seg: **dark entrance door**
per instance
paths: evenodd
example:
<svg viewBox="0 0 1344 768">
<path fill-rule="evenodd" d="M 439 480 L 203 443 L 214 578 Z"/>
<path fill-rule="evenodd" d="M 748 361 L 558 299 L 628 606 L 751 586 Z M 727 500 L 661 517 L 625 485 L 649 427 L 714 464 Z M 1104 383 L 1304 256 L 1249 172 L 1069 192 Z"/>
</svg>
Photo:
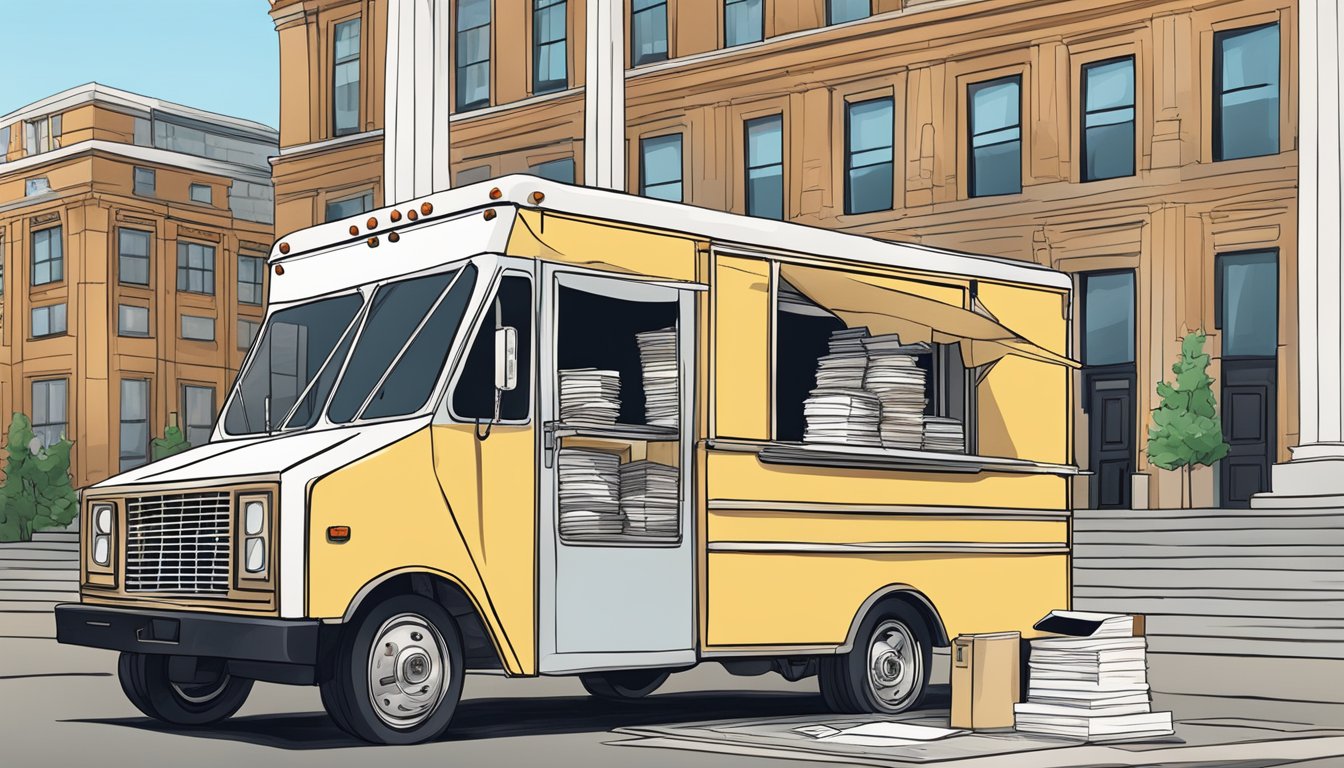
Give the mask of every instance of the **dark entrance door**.
<svg viewBox="0 0 1344 768">
<path fill-rule="evenodd" d="M 1135 377 L 1131 369 L 1094 369 L 1085 372 L 1087 407 L 1089 418 L 1089 465 L 1094 477 L 1090 483 L 1089 504 L 1090 508 L 1128 508 L 1131 503 L 1131 477 L 1135 470 L 1134 430 L 1135 418 Z"/>
<path fill-rule="evenodd" d="M 1221 462 L 1220 497 L 1224 507 L 1248 507 L 1252 495 L 1269 489 L 1269 471 L 1276 454 L 1276 358 L 1233 358 L 1222 362 L 1222 422 L 1224 437 L 1229 447 L 1228 456 Z"/>
</svg>

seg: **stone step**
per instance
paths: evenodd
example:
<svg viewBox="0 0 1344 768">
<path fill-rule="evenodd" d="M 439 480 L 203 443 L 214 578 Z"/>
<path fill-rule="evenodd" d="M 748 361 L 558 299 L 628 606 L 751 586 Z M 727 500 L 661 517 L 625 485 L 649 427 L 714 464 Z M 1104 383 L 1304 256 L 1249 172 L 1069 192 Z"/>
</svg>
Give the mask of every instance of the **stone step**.
<svg viewBox="0 0 1344 768">
<path fill-rule="evenodd" d="M 1325 659 L 1344 660 L 1344 644 L 1338 640 L 1326 641 L 1279 639 L 1254 639 L 1219 637 L 1162 636 L 1149 636 L 1148 647 L 1151 654 L 1164 653 L 1206 655 Z"/>
<path fill-rule="evenodd" d="M 1344 703 L 1344 687 L 1337 682 L 1344 679 L 1344 660 L 1333 659 L 1279 658 L 1264 657 L 1241 658 L 1196 654 L 1173 654 L 1155 653 L 1148 656 L 1148 681 L 1155 692 L 1227 697 L 1253 697 L 1259 699 L 1279 699 L 1303 702 Z"/>
<path fill-rule="evenodd" d="M 68 602 L 76 602 L 76 599 L 63 599 L 56 600 L 10 600 L 0 599 L 0 626 L 4 625 L 5 621 L 3 615 L 7 613 L 29 614 L 40 613 L 52 613 L 56 604 Z"/>
<path fill-rule="evenodd" d="M 0 576 L 0 597 L 9 596 L 16 592 L 49 591 L 66 593 L 67 592 L 78 592 L 78 578 L 71 579 L 6 579 Z"/>
<path fill-rule="evenodd" d="M 1291 511 L 1267 513 L 1262 509 L 1252 508 L 1141 509 L 1078 509 L 1073 512 L 1074 521 L 1113 520 L 1132 520 L 1145 519 L 1156 520 L 1218 518 L 1234 521 L 1243 518 L 1261 518 L 1269 516 L 1276 520 L 1291 517 L 1303 517 L 1338 516 L 1344 505 L 1334 508 L 1326 507 L 1302 508 L 1299 500 L 1299 506 Z"/>
<path fill-rule="evenodd" d="M 77 552 L 79 548 L 78 540 L 35 540 L 26 542 L 10 542 L 0 543 L 0 553 L 11 551 L 33 551 L 37 550 L 58 551 L 72 551 Z"/>
<path fill-rule="evenodd" d="M 79 573 L 79 567 L 78 560 L 42 560 L 20 561 L 0 561 L 0 580 L 7 577 L 26 578 L 25 574 L 32 573 L 51 574 L 50 578 L 63 578 L 70 573 L 72 578 Z"/>
<path fill-rule="evenodd" d="M 80 534 L 78 530 L 44 530 L 33 533 L 33 541 L 47 541 L 78 542 Z"/>
<path fill-rule="evenodd" d="M 79 598 L 78 589 L 62 588 L 38 588 L 13 589 L 5 588 L 0 590 L 0 611 L 3 611 L 6 604 L 16 601 L 50 601 L 54 603 L 59 602 L 76 602 Z"/>
<path fill-rule="evenodd" d="M 1074 570 L 1161 570 L 1177 575 L 1187 571 L 1212 570 L 1218 569 L 1282 571 L 1326 571 L 1344 569 L 1341 553 L 1331 556 L 1315 556 L 1293 557 L 1278 556 L 1208 557 L 1091 557 L 1089 547 L 1075 552 L 1073 564 Z"/>
<path fill-rule="evenodd" d="M 43 581 L 78 582 L 80 571 L 76 568 L 45 569 L 37 568 L 0 568 L 0 586 L 7 584 L 36 580 Z"/>
<path fill-rule="evenodd" d="M 1196 531 L 1274 531 L 1286 529 L 1298 529 L 1337 530 L 1344 527 L 1344 513 L 1337 510 L 1331 513 L 1323 509 L 1322 514 L 1307 515 L 1217 516 L 1194 517 L 1172 516 L 1136 518 L 1127 517 L 1085 518 L 1074 517 L 1073 528 L 1075 532 L 1153 532 L 1172 533 Z"/>
<path fill-rule="evenodd" d="M 1313 642 L 1336 642 L 1344 652 L 1344 619 L 1269 618 L 1208 616 L 1148 615 L 1146 619 L 1146 632 L 1149 636 L 1222 638 L 1252 640 L 1279 640 Z"/>
<path fill-rule="evenodd" d="M 79 568 L 79 553 L 75 552 L 47 551 L 33 551 L 29 552 L 5 553 L 0 551 L 0 568 L 17 567 L 15 568 L 38 567 Z"/>
<path fill-rule="evenodd" d="M 1155 615 L 1337 619 L 1344 618 L 1344 599 L 1315 600 L 1285 599 L 1280 595 L 1268 593 L 1256 599 L 1191 595 L 1176 597 L 1152 596 L 1152 590 L 1079 587 L 1075 589 L 1073 608 L 1077 610 Z"/>
<path fill-rule="evenodd" d="M 1170 585 L 1179 585 L 1182 594 L 1191 589 L 1241 591 L 1287 590 L 1303 592 L 1337 592 L 1339 599 L 1344 599 L 1344 570 L 1309 571 L 1303 570 L 1280 571 L 1264 569 L 1194 569 L 1174 571 L 1163 568 L 1091 569 L 1075 567 L 1073 574 L 1074 587 L 1101 587 L 1142 588 L 1166 594 Z"/>
<path fill-rule="evenodd" d="M 1101 545 L 1194 546 L 1203 548 L 1226 546 L 1259 547 L 1263 546 L 1280 547 L 1292 546 L 1333 547 L 1337 554 L 1344 545 L 1344 526 L 1337 528 L 1282 528 L 1243 530 L 1213 529 L 1201 530 L 1159 530 L 1138 528 L 1124 531 L 1091 531 L 1078 528 L 1076 521 L 1072 539 L 1076 547 Z"/>
<path fill-rule="evenodd" d="M 1220 557 L 1254 558 L 1265 557 L 1328 557 L 1339 558 L 1344 549 L 1337 545 L 1271 545 L 1245 540 L 1245 534 L 1240 534 L 1243 538 L 1242 542 L 1222 545 L 1200 544 L 1197 540 L 1184 544 L 1157 543 L 1149 541 L 1114 541 L 1108 540 L 1081 542 L 1075 541 L 1074 555 L 1077 559 L 1104 558 L 1175 558 Z M 1116 536 L 1113 534 L 1088 534 L 1092 536 Z"/>
</svg>

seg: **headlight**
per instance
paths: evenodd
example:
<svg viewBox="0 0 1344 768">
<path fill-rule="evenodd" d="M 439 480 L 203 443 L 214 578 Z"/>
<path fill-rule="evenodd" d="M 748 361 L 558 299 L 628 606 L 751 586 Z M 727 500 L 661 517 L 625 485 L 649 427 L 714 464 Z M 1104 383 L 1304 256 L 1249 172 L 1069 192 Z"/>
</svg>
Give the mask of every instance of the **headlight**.
<svg viewBox="0 0 1344 768">
<path fill-rule="evenodd" d="M 111 562 L 113 528 L 115 524 L 115 507 L 110 504 L 95 504 L 92 508 L 93 537 L 91 547 L 91 555 L 94 565 L 105 567 L 110 566 Z"/>
<path fill-rule="evenodd" d="M 257 500 L 248 501 L 244 504 L 245 532 L 247 536 L 259 536 L 262 534 L 265 521 L 265 513 L 264 502 Z"/>
<path fill-rule="evenodd" d="M 239 524 L 241 544 L 237 566 L 239 574 L 244 579 L 268 579 L 268 557 L 271 522 L 269 518 L 270 495 L 250 494 L 239 497 Z"/>
</svg>

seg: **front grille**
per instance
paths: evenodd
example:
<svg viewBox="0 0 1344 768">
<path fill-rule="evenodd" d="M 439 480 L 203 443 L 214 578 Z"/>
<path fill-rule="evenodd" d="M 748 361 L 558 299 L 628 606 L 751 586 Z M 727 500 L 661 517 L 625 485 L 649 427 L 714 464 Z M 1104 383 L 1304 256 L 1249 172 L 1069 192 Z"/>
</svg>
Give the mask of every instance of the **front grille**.
<svg viewBox="0 0 1344 768">
<path fill-rule="evenodd" d="M 229 588 L 231 496 L 229 492 L 206 492 L 200 493 L 148 496 L 127 499 L 126 589 L 130 592 L 173 592 L 225 594 Z"/>
</svg>

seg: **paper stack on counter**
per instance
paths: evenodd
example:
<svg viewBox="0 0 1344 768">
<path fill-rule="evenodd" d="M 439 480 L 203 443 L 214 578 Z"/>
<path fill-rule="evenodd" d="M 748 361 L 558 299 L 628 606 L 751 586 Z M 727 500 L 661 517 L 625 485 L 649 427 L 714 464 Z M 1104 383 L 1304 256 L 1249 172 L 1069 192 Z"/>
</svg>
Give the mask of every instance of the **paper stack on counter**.
<svg viewBox="0 0 1344 768">
<path fill-rule="evenodd" d="M 811 442 L 873 447 L 880 447 L 882 443 L 879 433 L 879 426 L 881 409 L 877 397 L 861 390 L 819 389 L 814 390 L 804 404 L 805 429 L 803 438 L 805 442 Z"/>
<path fill-rule="evenodd" d="M 620 535 L 623 531 L 623 519 L 620 506 L 620 458 L 617 454 L 574 448 L 564 448 L 559 451 L 558 461 L 559 529 L 563 538 L 581 538 Z"/>
<path fill-rule="evenodd" d="M 889 448 L 918 450 L 923 447 L 925 428 L 924 412 L 927 402 L 925 395 L 926 371 L 917 364 L 916 355 L 929 353 L 928 345 L 903 345 L 896 334 L 866 338 L 863 343 L 869 357 L 862 387 L 878 397 L 881 406 L 880 435 L 882 446 Z"/>
<path fill-rule="evenodd" d="M 960 421 L 952 418 L 929 416 L 923 416 L 923 437 L 922 446 L 924 450 L 959 453 L 965 453 L 965 439 L 963 426 Z"/>
<path fill-rule="evenodd" d="M 589 368 L 563 369 L 559 371 L 560 420 L 566 424 L 596 426 L 614 425 L 620 412 L 620 375 L 618 371 Z"/>
<path fill-rule="evenodd" d="M 620 493 L 620 507 L 624 520 L 624 532 L 632 536 L 675 537 L 678 533 L 678 518 L 679 496 L 678 487 L 679 473 L 677 468 L 645 460 L 638 460 L 621 465 L 619 469 Z"/>
<path fill-rule="evenodd" d="M 679 407 L 678 387 L 677 330 L 673 327 L 636 334 L 640 355 L 646 405 L 646 425 L 677 428 Z"/>
<path fill-rule="evenodd" d="M 1038 630 L 1070 634 L 1030 641 L 1028 701 L 1015 706 L 1016 730 L 1091 741 L 1106 741 L 1165 736 L 1174 733 L 1171 712 L 1152 712 L 1146 673 L 1146 639 L 1134 636 L 1134 616 L 1067 611 L 1054 611 L 1035 625 Z"/>
</svg>

